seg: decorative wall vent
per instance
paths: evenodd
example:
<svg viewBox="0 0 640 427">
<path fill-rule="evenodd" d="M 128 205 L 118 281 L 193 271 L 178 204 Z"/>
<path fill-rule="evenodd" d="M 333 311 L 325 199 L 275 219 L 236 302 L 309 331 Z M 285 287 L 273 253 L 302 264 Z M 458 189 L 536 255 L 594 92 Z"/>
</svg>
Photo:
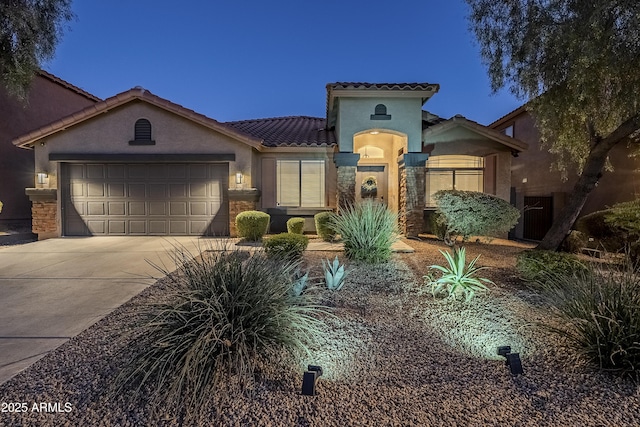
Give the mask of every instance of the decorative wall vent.
<svg viewBox="0 0 640 427">
<path fill-rule="evenodd" d="M 152 127 L 150 121 L 146 119 L 139 119 L 135 122 L 134 129 L 134 139 L 128 142 L 131 145 L 155 145 L 155 141 L 152 138 Z"/>
<path fill-rule="evenodd" d="M 375 106 L 374 115 L 373 113 L 370 117 L 371 120 L 390 120 L 392 116 L 387 114 L 387 107 L 383 104 L 379 104 Z"/>
</svg>

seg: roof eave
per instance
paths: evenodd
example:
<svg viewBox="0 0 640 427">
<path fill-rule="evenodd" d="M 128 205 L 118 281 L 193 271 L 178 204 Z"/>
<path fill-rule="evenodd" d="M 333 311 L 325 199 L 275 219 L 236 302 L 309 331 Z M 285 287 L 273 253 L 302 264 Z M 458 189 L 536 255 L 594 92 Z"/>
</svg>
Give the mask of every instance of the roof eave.
<svg viewBox="0 0 640 427">
<path fill-rule="evenodd" d="M 436 136 L 445 132 L 457 126 L 465 128 L 482 136 L 506 146 L 512 150 L 519 152 L 524 151 L 528 149 L 528 144 L 515 138 L 504 135 L 497 131 L 473 122 L 461 117 L 455 117 L 444 122 L 431 126 L 423 131 L 423 136 Z"/>
</svg>

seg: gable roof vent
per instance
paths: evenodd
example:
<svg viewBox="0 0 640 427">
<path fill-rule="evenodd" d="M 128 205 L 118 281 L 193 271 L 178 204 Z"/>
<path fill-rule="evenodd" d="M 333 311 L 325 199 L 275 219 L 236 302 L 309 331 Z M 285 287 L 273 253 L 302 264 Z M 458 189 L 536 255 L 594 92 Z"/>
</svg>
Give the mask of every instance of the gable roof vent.
<svg viewBox="0 0 640 427">
<path fill-rule="evenodd" d="M 128 143 L 131 145 L 155 145 L 155 141 L 152 138 L 152 127 L 150 121 L 146 119 L 142 118 L 136 121 L 134 127 L 134 139 Z"/>
</svg>

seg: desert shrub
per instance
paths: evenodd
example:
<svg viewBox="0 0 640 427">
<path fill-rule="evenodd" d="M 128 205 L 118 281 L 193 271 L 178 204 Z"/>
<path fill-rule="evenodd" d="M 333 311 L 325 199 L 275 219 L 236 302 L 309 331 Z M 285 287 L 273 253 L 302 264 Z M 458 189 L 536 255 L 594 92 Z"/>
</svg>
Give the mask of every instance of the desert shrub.
<svg viewBox="0 0 640 427">
<path fill-rule="evenodd" d="M 588 243 L 588 237 L 583 233 L 579 231 L 575 230 L 571 230 L 565 239 L 563 243 L 563 248 L 566 252 L 573 253 L 581 253 L 582 248 L 587 247 Z"/>
<path fill-rule="evenodd" d="M 288 220 L 286 224 L 288 233 L 299 234 L 303 234 L 303 231 L 305 223 L 305 219 L 300 217 L 293 217 Z"/>
<path fill-rule="evenodd" d="M 397 215 L 390 211 L 388 207 L 381 203 L 369 199 L 341 210 L 340 214 L 333 218 L 334 229 L 341 237 L 344 244 L 345 254 L 349 259 L 369 263 L 376 263 L 388 260 L 391 255 L 391 246 L 397 238 Z"/>
<path fill-rule="evenodd" d="M 334 291 L 338 291 L 343 287 L 345 278 L 347 273 L 345 269 L 345 266 L 340 264 L 337 254 L 332 262 L 324 259 L 323 258 L 322 263 L 325 282 L 328 289 Z"/>
<path fill-rule="evenodd" d="M 336 234 L 333 228 L 332 222 L 334 214 L 331 212 L 321 212 L 314 215 L 314 220 L 317 234 L 325 241 L 332 241 L 336 238 Z"/>
<path fill-rule="evenodd" d="M 135 397 L 142 399 L 148 389 L 153 397 L 152 406 L 163 412 L 177 413 L 184 417 L 200 417 L 204 399 L 216 392 L 219 387 L 242 387 L 250 384 L 257 368 L 264 370 L 274 366 L 276 372 L 286 368 L 295 369 L 294 357 L 308 352 L 308 346 L 320 333 L 322 325 L 320 317 L 327 312 L 319 304 L 319 292 L 293 292 L 296 263 L 266 257 L 263 253 L 217 251 L 205 252 L 196 258 L 180 247 L 175 254 L 178 270 L 168 276 L 176 289 L 175 293 L 152 305 L 142 307 L 141 320 L 132 326 L 132 339 L 138 351 L 124 348 L 122 352 L 131 353 L 126 365 L 122 367 L 112 393 L 120 393 L 133 389 Z"/>
<path fill-rule="evenodd" d="M 593 243 L 588 244 L 589 247 L 603 249 L 610 252 L 616 252 L 621 250 L 625 245 L 626 237 L 624 232 L 620 229 L 611 224 L 607 223 L 606 218 L 609 214 L 609 210 L 603 210 L 591 213 L 578 219 L 575 225 L 575 229 L 583 233 L 589 238 L 596 239 Z"/>
<path fill-rule="evenodd" d="M 263 240 L 263 246 L 266 254 L 270 257 L 299 258 L 307 247 L 309 241 L 308 237 L 301 234 L 287 233 L 281 233 L 270 237 Z"/>
<path fill-rule="evenodd" d="M 438 239 L 443 240 L 447 237 L 447 227 L 445 217 L 440 212 L 436 211 L 432 213 L 434 214 L 429 215 L 428 220 L 428 228 L 430 229 L 431 233 L 435 235 Z"/>
<path fill-rule="evenodd" d="M 570 276 L 585 269 L 585 265 L 577 259 L 574 255 L 570 254 L 550 251 L 534 250 L 525 250 L 518 255 L 516 263 L 516 267 L 522 279 L 528 282 L 534 287 L 539 287 L 543 285 L 549 274 L 564 273 Z"/>
<path fill-rule="evenodd" d="M 238 236 L 246 239 L 250 241 L 259 241 L 266 233 L 269 225 L 270 215 L 266 213 L 258 211 L 245 211 L 238 214 L 235 219 L 238 235 Z"/>
<path fill-rule="evenodd" d="M 617 204 L 605 212 L 605 223 L 621 231 L 625 234 L 625 245 L 630 245 L 640 241 L 640 199 L 632 201 Z"/>
<path fill-rule="evenodd" d="M 444 290 L 446 290 L 448 297 L 456 299 L 459 294 L 468 302 L 473 298 L 476 292 L 480 291 L 484 291 L 488 289 L 485 283 L 490 284 L 494 284 L 490 279 L 476 277 L 479 271 L 488 267 L 478 267 L 475 265 L 480 257 L 479 255 L 466 265 L 466 251 L 464 247 L 454 249 L 452 255 L 450 252 L 440 251 L 447 261 L 449 266 L 432 265 L 428 268 L 431 270 L 437 270 L 442 273 L 439 278 L 435 278 L 431 272 L 423 277 L 425 283 L 430 287 L 434 296 Z"/>
<path fill-rule="evenodd" d="M 624 377 L 630 377 L 637 382 L 640 378 L 640 277 L 629 264 L 621 268 L 605 270 L 591 266 L 571 275 L 564 271 L 555 271 L 546 276 L 544 293 L 560 321 L 558 326 L 550 328 L 555 332 L 566 338 L 578 359 L 592 364 L 604 371 L 608 371 Z"/>
<path fill-rule="evenodd" d="M 451 190 L 439 190 L 434 196 L 438 207 L 437 211 L 444 217 L 448 234 L 453 241 L 456 235 L 461 235 L 465 241 L 472 235 L 485 236 L 494 236 L 505 233 L 512 229 L 520 216 L 520 212 L 506 201 L 495 196 L 480 192 Z"/>
</svg>

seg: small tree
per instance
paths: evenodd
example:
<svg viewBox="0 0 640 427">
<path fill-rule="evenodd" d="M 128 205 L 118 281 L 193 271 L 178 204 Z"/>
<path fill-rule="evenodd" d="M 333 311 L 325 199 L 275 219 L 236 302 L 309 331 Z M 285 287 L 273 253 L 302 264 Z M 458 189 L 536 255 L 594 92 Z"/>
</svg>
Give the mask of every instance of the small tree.
<svg viewBox="0 0 640 427">
<path fill-rule="evenodd" d="M 520 215 L 519 211 L 503 199 L 485 193 L 469 191 L 449 190 L 439 190 L 434 196 L 438 207 L 437 212 L 444 217 L 446 226 L 445 241 L 452 246 L 457 235 L 461 235 L 465 241 L 472 235 L 485 236 L 494 236 L 506 233 L 514 227 Z"/>
</svg>

